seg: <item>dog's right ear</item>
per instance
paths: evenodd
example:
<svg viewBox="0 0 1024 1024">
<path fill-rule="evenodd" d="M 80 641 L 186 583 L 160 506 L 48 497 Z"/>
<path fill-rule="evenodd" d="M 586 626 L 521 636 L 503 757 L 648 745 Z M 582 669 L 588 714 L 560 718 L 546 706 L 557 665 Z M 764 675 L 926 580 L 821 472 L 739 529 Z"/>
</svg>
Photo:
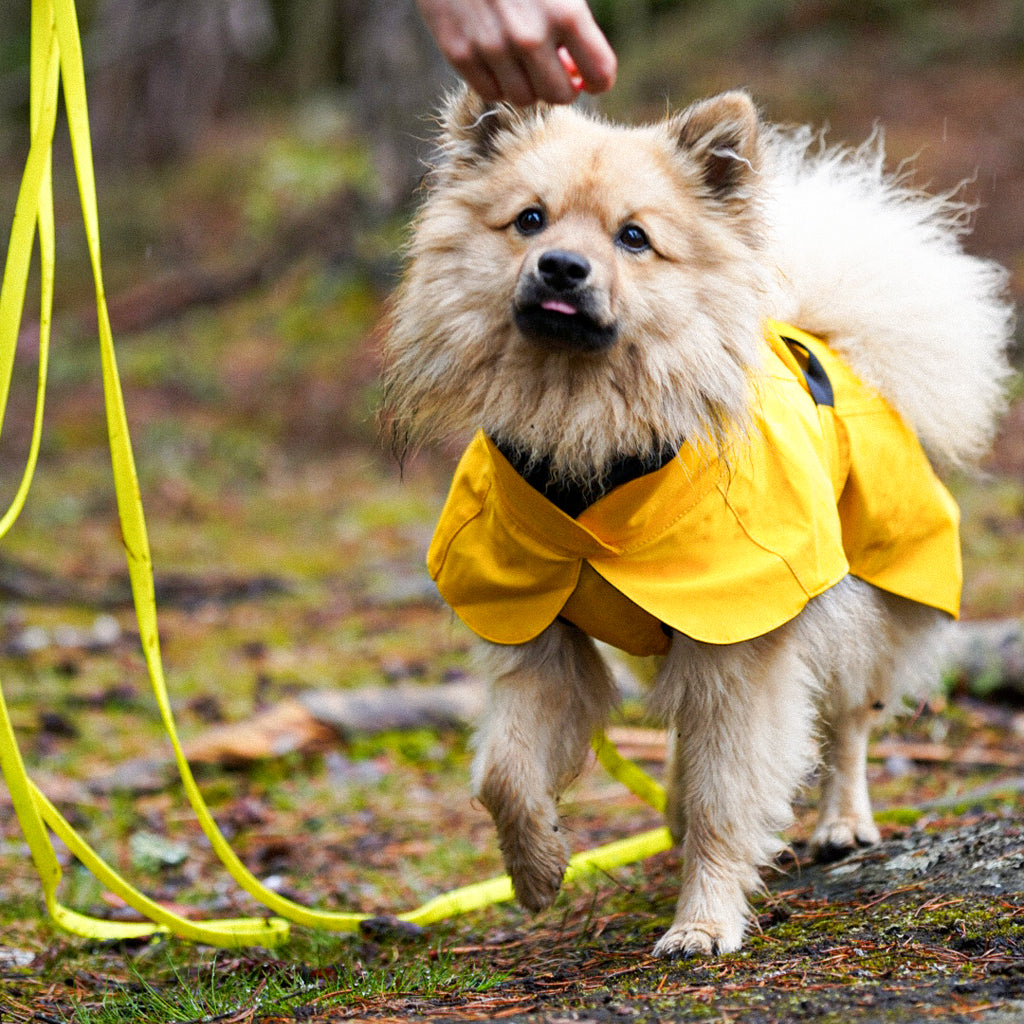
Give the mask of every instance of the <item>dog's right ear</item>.
<svg viewBox="0 0 1024 1024">
<path fill-rule="evenodd" d="M 441 116 L 441 145 L 446 161 L 475 165 L 492 159 L 499 150 L 499 139 L 506 134 L 519 134 L 526 130 L 527 120 L 521 110 L 507 103 L 493 103 L 485 101 L 465 87 L 449 95 Z"/>
</svg>

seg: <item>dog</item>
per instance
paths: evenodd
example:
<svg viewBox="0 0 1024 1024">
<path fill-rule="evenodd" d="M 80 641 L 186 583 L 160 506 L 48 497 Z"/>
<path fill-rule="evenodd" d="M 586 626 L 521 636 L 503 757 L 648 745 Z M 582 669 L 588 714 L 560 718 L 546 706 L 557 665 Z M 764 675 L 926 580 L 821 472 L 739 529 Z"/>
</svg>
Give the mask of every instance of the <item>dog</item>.
<svg viewBox="0 0 1024 1024">
<path fill-rule="evenodd" d="M 957 508 L 932 467 L 971 465 L 990 443 L 1007 378 L 1011 315 L 1003 270 L 961 248 L 971 211 L 953 196 L 927 196 L 886 172 L 880 136 L 853 150 L 827 148 L 812 131 L 767 125 L 745 91 L 726 92 L 647 126 L 619 126 L 576 108 L 517 109 L 460 92 L 449 99 L 386 332 L 381 423 L 389 443 L 400 454 L 431 439 L 473 436 L 459 465 L 427 561 L 443 596 L 479 637 L 490 685 L 488 707 L 474 737 L 473 790 L 492 816 L 518 901 L 531 912 L 552 904 L 570 853 L 556 804 L 615 705 L 616 687 L 594 639 L 660 659 L 650 707 L 668 726 L 667 823 L 681 851 L 682 878 L 675 918 L 653 951 L 665 957 L 728 953 L 740 947 L 750 916 L 747 898 L 780 850 L 794 795 L 820 757 L 823 795 L 811 849 L 826 861 L 879 840 L 866 785 L 866 749 L 871 725 L 935 683 L 944 629 L 959 611 L 960 573 Z"/>
</svg>

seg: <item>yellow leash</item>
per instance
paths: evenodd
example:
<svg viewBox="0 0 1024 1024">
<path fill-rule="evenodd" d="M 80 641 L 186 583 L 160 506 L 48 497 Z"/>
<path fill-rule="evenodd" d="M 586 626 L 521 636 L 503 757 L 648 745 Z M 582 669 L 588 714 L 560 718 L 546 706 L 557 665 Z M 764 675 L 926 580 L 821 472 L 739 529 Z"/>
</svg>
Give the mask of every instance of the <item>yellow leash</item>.
<svg viewBox="0 0 1024 1024">
<path fill-rule="evenodd" d="M 287 938 L 290 921 L 320 930 L 355 931 L 368 915 L 311 910 L 268 889 L 244 866 L 219 829 L 199 789 L 181 747 L 166 687 L 159 643 L 152 563 L 102 281 L 96 195 L 80 39 L 74 0 L 33 0 L 31 50 L 31 142 L 16 206 L 0 294 L 0 424 L 6 409 L 15 351 L 24 305 L 33 241 L 38 231 L 41 269 L 41 304 L 39 346 L 39 382 L 30 451 L 18 492 L 0 522 L 1 538 L 21 513 L 35 469 L 42 426 L 52 310 L 55 248 L 51 162 L 59 85 L 62 85 L 95 288 L 106 415 L 117 503 L 142 647 L 152 687 L 187 797 L 212 848 L 237 884 L 276 916 L 192 921 L 168 910 L 136 889 L 94 851 L 28 777 L 0 688 L 0 765 L 42 886 L 47 909 L 57 923 L 69 931 L 93 939 L 127 939 L 165 932 L 217 946 L 273 945 Z M 110 890 L 147 919 L 141 923 L 110 922 L 66 908 L 56 898 L 62 872 L 50 837 L 51 832 Z M 398 917 L 422 926 L 513 898 L 510 880 L 506 875 L 454 890 Z M 628 864 L 670 847 L 667 829 L 650 832 L 572 856 L 565 879 Z M 635 765 L 625 760 L 603 736 L 594 739 L 599 760 L 614 777 L 657 809 L 665 807 L 662 788 Z"/>
</svg>

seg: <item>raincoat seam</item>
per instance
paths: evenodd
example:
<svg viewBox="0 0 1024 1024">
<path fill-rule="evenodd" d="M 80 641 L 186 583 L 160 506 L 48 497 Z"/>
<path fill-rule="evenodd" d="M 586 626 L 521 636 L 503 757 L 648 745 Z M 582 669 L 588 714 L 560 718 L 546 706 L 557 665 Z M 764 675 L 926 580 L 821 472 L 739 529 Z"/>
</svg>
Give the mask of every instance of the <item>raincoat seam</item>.
<svg viewBox="0 0 1024 1024">
<path fill-rule="evenodd" d="M 751 543 L 779 560 L 786 568 L 803 593 L 810 598 L 811 594 L 787 557 L 773 547 L 766 544 L 752 534 L 730 500 L 726 491 L 719 489 L 724 504 L 743 533 Z"/>
<path fill-rule="evenodd" d="M 713 484 L 705 491 L 694 493 L 691 480 L 691 486 L 688 492 L 693 494 L 692 500 L 681 507 L 675 516 L 665 521 L 663 525 L 659 524 L 656 531 L 650 528 L 637 531 L 637 540 L 628 544 L 617 545 L 614 552 L 616 556 L 636 553 L 661 541 L 664 535 L 676 527 L 679 522 L 685 518 L 714 490 L 721 492 L 721 487 L 720 483 Z"/>
<path fill-rule="evenodd" d="M 488 481 L 484 493 L 478 501 L 474 501 L 475 511 L 461 522 L 456 529 L 452 531 L 437 559 L 438 570 L 431 573 L 432 578 L 436 579 L 447 560 L 451 549 L 457 539 L 473 521 L 482 516 L 488 496 L 494 485 L 492 481 Z"/>
</svg>

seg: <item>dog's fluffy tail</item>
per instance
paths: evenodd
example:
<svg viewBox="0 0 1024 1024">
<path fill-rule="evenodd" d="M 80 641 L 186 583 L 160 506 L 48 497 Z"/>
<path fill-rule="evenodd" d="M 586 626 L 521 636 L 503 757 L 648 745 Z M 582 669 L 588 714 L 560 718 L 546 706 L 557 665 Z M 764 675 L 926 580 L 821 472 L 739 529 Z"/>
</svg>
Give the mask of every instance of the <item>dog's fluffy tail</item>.
<svg viewBox="0 0 1024 1024">
<path fill-rule="evenodd" d="M 989 445 L 1009 372 L 1007 352 L 1012 333 L 1012 308 L 1006 297 L 1006 274 L 997 264 L 964 253 L 961 244 L 972 209 L 950 195 L 931 197 L 909 187 L 903 174 L 887 175 L 880 132 L 856 150 L 828 149 L 809 131 L 776 131 L 769 139 L 766 175 L 772 258 L 780 276 L 774 315 L 822 337 L 841 353 L 861 378 L 878 389 L 915 430 L 932 457 L 949 466 L 974 461 Z"/>
</svg>

